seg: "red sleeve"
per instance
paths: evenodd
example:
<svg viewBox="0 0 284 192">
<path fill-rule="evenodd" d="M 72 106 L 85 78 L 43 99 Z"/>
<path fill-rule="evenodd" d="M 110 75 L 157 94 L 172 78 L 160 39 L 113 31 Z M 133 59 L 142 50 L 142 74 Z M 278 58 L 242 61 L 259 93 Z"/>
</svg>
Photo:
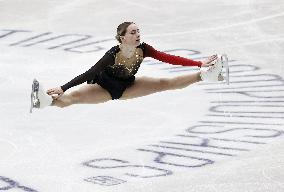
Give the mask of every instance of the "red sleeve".
<svg viewBox="0 0 284 192">
<path fill-rule="evenodd" d="M 175 65 L 190 66 L 196 66 L 201 67 L 202 64 L 201 61 L 196 61 L 189 59 L 178 56 L 172 55 L 159 51 L 158 51 L 151 46 L 145 43 L 145 57 L 151 57 L 160 61 Z"/>
</svg>

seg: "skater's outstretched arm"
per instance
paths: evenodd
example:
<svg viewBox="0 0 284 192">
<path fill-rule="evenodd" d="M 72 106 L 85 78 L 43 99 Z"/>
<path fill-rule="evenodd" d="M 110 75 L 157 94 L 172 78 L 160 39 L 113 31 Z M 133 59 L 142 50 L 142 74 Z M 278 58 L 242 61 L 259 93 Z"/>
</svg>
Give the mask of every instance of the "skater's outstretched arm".
<svg viewBox="0 0 284 192">
<path fill-rule="evenodd" d="M 98 74 L 103 68 L 112 63 L 112 59 L 111 55 L 107 54 L 105 54 L 97 63 L 88 70 L 82 74 L 76 77 L 67 83 L 59 87 L 49 89 L 47 92 L 48 95 L 52 95 L 53 99 L 56 99 L 60 97 L 66 90 L 70 88 L 91 80 L 95 78 L 96 74 Z"/>
<path fill-rule="evenodd" d="M 160 61 L 175 65 L 190 66 L 207 67 L 212 65 L 212 61 L 216 60 L 217 59 L 217 55 L 213 55 L 202 61 L 196 61 L 186 58 L 169 54 L 159 51 L 155 49 L 151 46 L 147 44 L 145 44 L 145 57 L 151 57 Z"/>
</svg>

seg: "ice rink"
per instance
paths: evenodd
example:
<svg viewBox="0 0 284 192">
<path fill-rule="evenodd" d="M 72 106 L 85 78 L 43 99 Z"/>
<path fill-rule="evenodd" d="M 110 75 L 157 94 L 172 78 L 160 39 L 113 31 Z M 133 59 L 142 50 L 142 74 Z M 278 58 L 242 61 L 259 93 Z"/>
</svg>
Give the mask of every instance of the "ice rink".
<svg viewBox="0 0 284 192">
<path fill-rule="evenodd" d="M 17 192 L 194 192 L 284 192 L 284 186 L 284 56 L 284 0 L 147 0 L 141 1 L 119 0 L 48 0 L 0 0 L 0 184 L 0 191 Z M 117 100 L 95 105 L 75 105 L 65 108 L 49 107 L 29 113 L 31 84 L 34 78 L 38 79 L 46 89 L 61 86 L 76 76 L 86 71 L 100 59 L 108 49 L 117 44 L 114 38 L 117 26 L 124 21 L 134 21 L 140 28 L 142 42 L 146 42 L 161 51 L 197 60 L 216 53 L 227 53 L 230 59 L 231 84 L 201 82 L 183 89 L 158 93 L 126 101 Z M 147 57 L 143 62 L 137 76 L 172 77 L 197 71 L 198 67 L 182 67 L 159 62 Z"/>
</svg>

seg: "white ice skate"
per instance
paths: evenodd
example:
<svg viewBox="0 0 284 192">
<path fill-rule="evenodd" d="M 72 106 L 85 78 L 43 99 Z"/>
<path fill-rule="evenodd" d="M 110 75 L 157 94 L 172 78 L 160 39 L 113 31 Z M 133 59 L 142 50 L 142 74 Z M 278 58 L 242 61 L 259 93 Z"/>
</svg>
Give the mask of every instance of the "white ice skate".
<svg viewBox="0 0 284 192">
<path fill-rule="evenodd" d="M 35 79 L 33 81 L 31 95 L 31 100 L 30 113 L 32 113 L 33 108 L 36 108 L 41 109 L 47 106 L 51 105 L 52 101 L 53 100 L 51 96 L 50 96 L 46 93 L 45 93 L 43 88 L 41 84 Z"/>
<path fill-rule="evenodd" d="M 222 81 L 224 79 L 221 73 L 222 71 L 223 66 L 223 62 L 221 61 L 221 57 L 218 56 L 218 57 L 215 61 L 214 65 L 211 66 L 207 69 L 206 70 L 202 69 L 200 74 L 201 78 L 203 81 L 212 82 Z"/>
<path fill-rule="evenodd" d="M 226 54 L 222 54 L 224 55 L 218 56 L 218 57 L 215 61 L 214 65 L 209 67 L 207 70 L 201 70 L 201 75 L 200 73 L 201 78 L 203 81 L 212 82 L 222 81 L 225 79 L 226 79 L 227 84 L 229 84 L 229 73 L 228 58 Z M 225 67 L 226 69 L 226 78 L 223 77 L 222 73 L 222 69 Z"/>
</svg>

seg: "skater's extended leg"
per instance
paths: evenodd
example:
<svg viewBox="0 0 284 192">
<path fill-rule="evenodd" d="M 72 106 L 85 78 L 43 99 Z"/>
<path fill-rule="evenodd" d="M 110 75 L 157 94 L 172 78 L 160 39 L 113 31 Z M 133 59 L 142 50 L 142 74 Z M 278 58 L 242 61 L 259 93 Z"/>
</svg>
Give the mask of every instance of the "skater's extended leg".
<svg viewBox="0 0 284 192">
<path fill-rule="evenodd" d="M 180 76 L 172 78 L 159 78 L 141 77 L 136 79 L 134 85 L 126 89 L 121 98 L 122 99 L 128 99 L 148 95 L 156 92 L 183 88 L 193 83 L 200 81 L 200 72 L 193 74 Z M 52 106 L 62 107 L 66 107 L 75 104 L 95 104 L 105 102 L 111 100 L 111 96 L 108 91 L 96 84 L 89 84 L 81 87 L 77 90 L 72 91 L 68 94 L 64 94 L 57 99 L 53 101 Z"/>
<path fill-rule="evenodd" d="M 133 85 L 126 89 L 120 99 L 122 100 L 134 98 L 144 96 L 158 92 L 169 90 L 180 89 L 184 88 L 194 83 L 201 81 L 203 76 L 203 80 L 209 80 L 218 81 L 222 68 L 218 65 L 206 71 L 191 74 L 178 76 L 173 78 L 163 78 L 141 77 L 137 77 Z M 68 94 L 64 94 L 56 100 L 53 101 L 53 106 L 64 107 L 74 104 L 95 104 L 105 102 L 111 100 L 112 98 L 109 92 L 100 86 L 96 84 L 88 84 L 83 86 L 77 90 L 73 91 Z"/>
<path fill-rule="evenodd" d="M 185 75 L 178 76 L 173 78 L 160 78 L 142 77 L 136 78 L 134 85 L 126 89 L 121 98 L 119 98 L 123 100 L 128 99 L 139 97 L 151 94 L 158 92 L 169 90 L 179 89 L 184 88 L 194 83 L 201 81 L 200 74 L 200 72 L 197 72 L 197 73 Z"/>
<path fill-rule="evenodd" d="M 63 94 L 62 96 L 55 100 L 53 100 L 52 106 L 63 107 L 61 108 L 69 106 L 73 104 L 95 104 L 105 102 L 111 100 L 111 97 L 109 93 L 104 89 L 98 85 L 96 84 L 89 84 L 81 86 L 78 90 L 75 90 L 69 93 Z"/>
</svg>

